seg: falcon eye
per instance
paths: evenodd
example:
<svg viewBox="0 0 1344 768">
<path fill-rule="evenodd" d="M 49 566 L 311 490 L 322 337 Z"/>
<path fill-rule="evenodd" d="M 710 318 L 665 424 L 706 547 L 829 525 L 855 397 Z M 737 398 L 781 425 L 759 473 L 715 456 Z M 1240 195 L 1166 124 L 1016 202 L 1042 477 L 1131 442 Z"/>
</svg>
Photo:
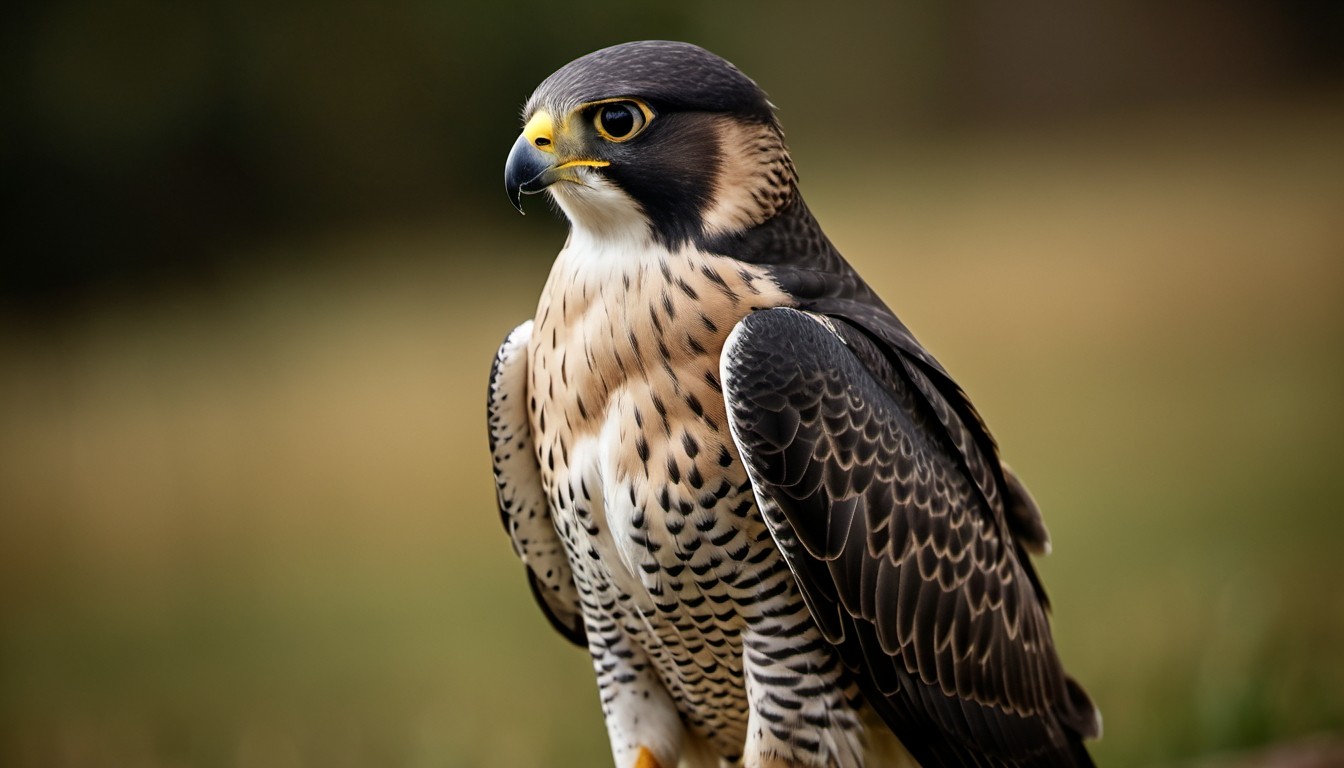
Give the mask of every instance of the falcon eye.
<svg viewBox="0 0 1344 768">
<path fill-rule="evenodd" d="M 598 132 L 605 139 L 617 142 L 628 140 L 642 130 L 652 116 L 647 108 L 637 102 L 625 101 L 616 101 L 599 105 L 593 121 Z"/>
<path fill-rule="evenodd" d="M 623 105 L 612 105 L 601 109 L 599 113 L 599 126 L 608 137 L 615 139 L 624 138 L 634 131 L 635 125 L 635 117 L 629 106 Z"/>
</svg>

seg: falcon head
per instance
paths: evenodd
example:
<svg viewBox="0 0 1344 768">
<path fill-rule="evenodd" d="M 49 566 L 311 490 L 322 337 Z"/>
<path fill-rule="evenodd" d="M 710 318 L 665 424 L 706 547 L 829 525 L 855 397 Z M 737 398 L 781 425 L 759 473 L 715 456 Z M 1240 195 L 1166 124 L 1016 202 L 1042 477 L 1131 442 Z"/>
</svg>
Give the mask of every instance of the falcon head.
<svg viewBox="0 0 1344 768">
<path fill-rule="evenodd" d="M 736 233 L 766 221 L 789 202 L 795 193 L 796 177 L 781 130 L 763 90 L 729 62 L 697 46 L 679 42 L 643 41 L 604 48 L 565 65 L 539 85 L 524 109 L 525 126 L 508 157 L 505 172 L 506 192 L 521 212 L 521 195 L 548 191 L 574 227 L 601 237 L 644 234 L 671 248 L 710 237 Z"/>
</svg>

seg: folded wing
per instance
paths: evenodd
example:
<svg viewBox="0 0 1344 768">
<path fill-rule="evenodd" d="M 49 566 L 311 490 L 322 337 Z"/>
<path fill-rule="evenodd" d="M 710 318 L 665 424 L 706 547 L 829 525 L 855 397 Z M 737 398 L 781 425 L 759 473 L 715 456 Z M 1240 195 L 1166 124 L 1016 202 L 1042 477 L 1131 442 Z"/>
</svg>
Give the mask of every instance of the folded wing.
<svg viewBox="0 0 1344 768">
<path fill-rule="evenodd" d="M 1080 739 L 1097 730 L 1096 712 L 1080 688 L 1066 676 L 1055 652 L 1041 593 L 1022 547 L 1038 547 L 1046 541 L 1036 508 L 1019 482 L 1000 467 L 993 444 L 929 376 L 946 374 L 846 320 L 788 309 L 755 312 L 740 323 L 724 348 L 722 377 L 734 439 L 747 466 L 764 517 L 797 578 L 814 617 L 854 673 L 872 706 L 924 765 L 1091 765 Z"/>
<path fill-rule="evenodd" d="M 543 487 L 528 416 L 527 397 L 527 350 L 533 323 L 529 320 L 510 333 L 498 350 L 491 371 L 488 399 L 488 430 L 500 516 L 516 552 L 527 568 L 528 579 L 536 600 L 555 629 L 576 645 L 586 647 L 585 632 L 573 575 L 561 540 L 554 525 Z"/>
</svg>

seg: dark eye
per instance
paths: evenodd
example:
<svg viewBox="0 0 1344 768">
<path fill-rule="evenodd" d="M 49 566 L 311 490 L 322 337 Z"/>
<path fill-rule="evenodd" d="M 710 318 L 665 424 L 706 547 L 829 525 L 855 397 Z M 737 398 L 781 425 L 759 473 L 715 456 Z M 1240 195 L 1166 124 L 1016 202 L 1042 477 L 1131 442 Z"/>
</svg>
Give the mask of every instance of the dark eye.
<svg viewBox="0 0 1344 768">
<path fill-rule="evenodd" d="M 637 104 L 630 102 L 614 102 L 599 106 L 595 118 L 595 125 L 600 135 L 611 141 L 624 141 L 634 136 L 647 123 L 646 114 Z"/>
<path fill-rule="evenodd" d="M 635 118 L 630 106 L 618 104 L 602 108 L 600 115 L 600 125 L 604 132 L 612 138 L 624 138 L 634 131 L 635 123 Z"/>
</svg>

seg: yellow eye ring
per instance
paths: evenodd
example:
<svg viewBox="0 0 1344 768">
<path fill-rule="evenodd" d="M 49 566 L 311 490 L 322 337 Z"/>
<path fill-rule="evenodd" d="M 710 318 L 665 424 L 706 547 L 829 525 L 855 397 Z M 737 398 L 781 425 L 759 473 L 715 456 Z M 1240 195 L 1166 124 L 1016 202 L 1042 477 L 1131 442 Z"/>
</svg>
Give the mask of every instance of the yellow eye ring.
<svg viewBox="0 0 1344 768">
<path fill-rule="evenodd" d="M 644 130 L 654 117 L 653 110 L 643 103 L 632 99 L 610 99 L 588 105 L 593 108 L 593 124 L 597 132 L 603 139 L 613 142 L 623 142 L 632 139 Z"/>
</svg>

